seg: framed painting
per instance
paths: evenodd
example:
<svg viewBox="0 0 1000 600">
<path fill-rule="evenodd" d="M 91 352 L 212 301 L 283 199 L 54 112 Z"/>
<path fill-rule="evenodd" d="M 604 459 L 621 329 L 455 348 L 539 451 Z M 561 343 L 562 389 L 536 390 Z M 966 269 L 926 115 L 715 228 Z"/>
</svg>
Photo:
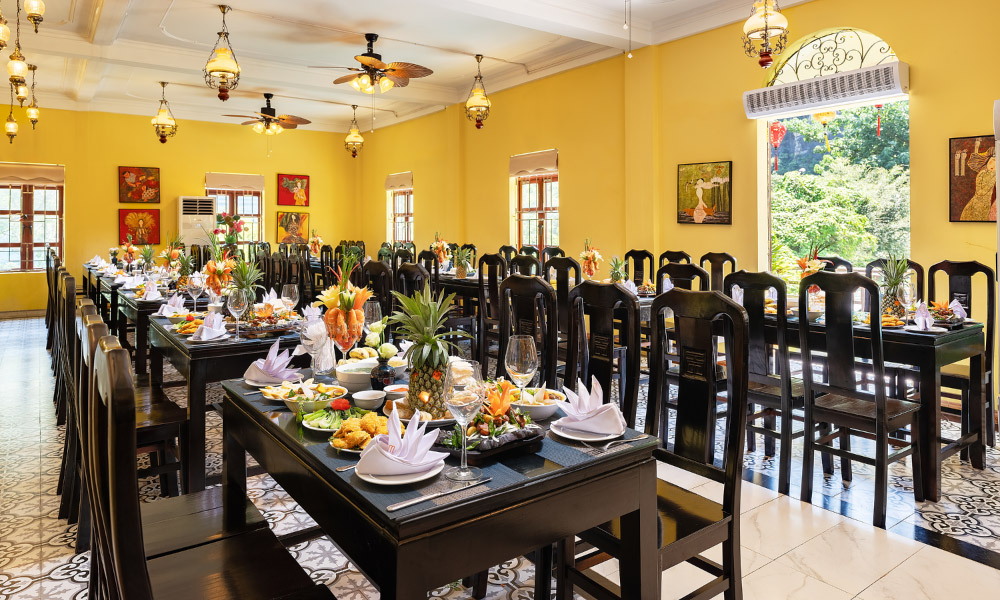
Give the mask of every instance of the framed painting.
<svg viewBox="0 0 1000 600">
<path fill-rule="evenodd" d="M 296 206 L 309 207 L 309 175 L 299 175 L 277 174 L 277 204 L 281 206 Z"/>
<path fill-rule="evenodd" d="M 133 243 L 137 245 L 156 244 L 160 243 L 160 226 L 159 209 L 119 209 L 119 241 L 123 242 L 130 233 Z"/>
<path fill-rule="evenodd" d="M 952 138 L 949 143 L 949 220 L 953 222 L 997 222 L 996 165 L 996 144 L 994 135 L 972 137 Z"/>
<path fill-rule="evenodd" d="M 307 243 L 307 237 L 309 230 L 309 213 L 297 212 L 279 212 L 277 214 L 277 233 L 276 238 L 278 243 L 294 244 Z"/>
<path fill-rule="evenodd" d="M 119 203 L 160 203 L 160 175 L 159 168 L 151 167 L 127 167 L 119 166 L 118 184 Z"/>
<path fill-rule="evenodd" d="M 732 161 L 716 162 L 682 164 L 678 165 L 677 190 L 677 223 L 732 225 L 732 188 L 731 183 Z"/>
</svg>

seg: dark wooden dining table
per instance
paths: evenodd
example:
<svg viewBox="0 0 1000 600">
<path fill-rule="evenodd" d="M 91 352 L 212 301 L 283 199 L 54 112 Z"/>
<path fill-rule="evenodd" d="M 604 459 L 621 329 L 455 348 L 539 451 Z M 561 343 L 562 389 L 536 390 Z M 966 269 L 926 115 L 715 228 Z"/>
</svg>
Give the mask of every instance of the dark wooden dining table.
<svg viewBox="0 0 1000 600">
<path fill-rule="evenodd" d="M 120 316 L 117 321 L 117 334 L 120 340 L 127 340 L 127 328 L 129 323 L 134 324 L 135 333 L 134 340 L 129 344 L 135 364 L 135 374 L 142 379 L 147 375 L 147 361 L 149 345 L 149 317 L 155 314 L 175 292 L 162 291 L 162 298 L 155 300 L 146 300 L 138 298 L 134 290 L 119 290 L 118 292 L 118 304 Z M 194 303 L 190 296 L 183 294 L 186 308 L 193 309 Z M 208 304 L 206 299 L 201 302 L 199 308 Z"/>
<path fill-rule="evenodd" d="M 276 339 L 280 340 L 280 348 L 293 348 L 299 341 L 298 332 L 253 339 L 244 337 L 235 342 L 231 336 L 225 340 L 202 342 L 191 342 L 187 336 L 180 336 L 172 330 L 172 325 L 166 317 L 149 316 L 150 374 L 151 385 L 163 385 L 163 360 L 167 360 L 186 379 L 188 395 L 189 442 L 184 454 L 188 469 L 188 480 L 185 487 L 186 491 L 200 491 L 206 488 L 206 432 L 205 425 L 207 384 L 242 376 L 251 363 L 258 358 L 264 358 Z M 308 361 L 308 356 L 303 356 L 298 362 Z"/>
<path fill-rule="evenodd" d="M 969 404 L 971 426 L 969 433 L 951 442 L 943 440 L 941 434 L 941 367 L 969 359 L 970 381 L 983 381 L 985 338 L 982 324 L 969 322 L 960 328 L 942 333 L 925 333 L 892 329 L 882 329 L 884 362 L 911 366 L 917 369 L 915 376 L 919 391 L 920 413 L 919 417 L 921 469 L 925 499 L 936 502 L 941 498 L 941 462 L 946 458 L 967 448 L 973 468 L 984 469 L 986 449 L 984 436 L 986 415 L 983 409 L 983 389 L 981 385 L 971 385 Z M 870 329 L 866 326 L 855 325 L 854 329 L 855 351 L 859 357 L 870 358 Z M 817 350 L 825 349 L 826 326 L 820 323 L 811 323 L 809 327 L 810 345 Z M 789 347 L 799 347 L 800 333 L 798 320 L 789 318 L 786 332 Z M 775 344 L 777 339 L 777 321 L 769 318 L 764 331 L 769 343 Z"/>
<path fill-rule="evenodd" d="M 372 485 L 359 478 L 352 470 L 337 473 L 336 468 L 355 464 L 358 455 L 337 452 L 329 445 L 330 434 L 303 429 L 281 402 L 267 400 L 240 379 L 223 382 L 227 395 L 223 410 L 223 493 L 227 522 L 236 527 L 245 516 L 247 451 L 288 492 L 379 591 L 383 600 L 423 600 L 429 591 L 622 516 L 622 558 L 621 563 L 622 598 L 651 599 L 660 597 L 657 543 L 656 470 L 652 452 L 658 442 L 651 436 L 602 452 L 548 433 L 537 453 L 515 455 L 482 465 L 484 477 L 493 478 L 490 482 L 393 512 L 386 511 L 389 505 L 458 486 L 440 475 L 421 483 L 393 486 Z M 539 575 L 552 567 L 547 563 L 537 566 L 536 582 L 545 590 L 549 580 Z M 628 429 L 625 438 L 637 438 L 642 434 Z"/>
</svg>

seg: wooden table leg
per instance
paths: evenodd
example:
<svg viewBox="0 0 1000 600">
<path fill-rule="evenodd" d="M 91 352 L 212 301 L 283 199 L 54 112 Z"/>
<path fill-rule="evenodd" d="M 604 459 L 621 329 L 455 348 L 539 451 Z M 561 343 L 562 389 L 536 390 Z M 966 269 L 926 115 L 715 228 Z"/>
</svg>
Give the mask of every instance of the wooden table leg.
<svg viewBox="0 0 1000 600">
<path fill-rule="evenodd" d="M 188 378 L 188 415 L 190 432 L 189 437 L 189 446 L 186 453 L 188 464 L 188 480 L 186 488 L 189 493 L 205 490 L 206 483 L 206 466 L 205 462 L 206 448 L 205 416 L 206 412 L 206 365 L 202 362 L 193 362 L 190 366 L 190 370 Z"/>
<path fill-rule="evenodd" d="M 654 600 L 660 597 L 660 574 L 658 555 L 657 533 L 656 478 L 655 461 L 649 461 L 640 467 L 640 481 L 637 493 L 639 505 L 637 510 L 622 516 L 621 520 L 622 534 L 622 554 L 619 560 L 622 598 L 646 600 Z"/>
<path fill-rule="evenodd" d="M 536 550 L 534 598 L 547 599 L 551 597 L 551 589 L 553 561 L 553 546 L 551 545 Z"/>
<path fill-rule="evenodd" d="M 135 342 L 134 349 L 135 371 L 136 375 L 143 376 L 147 373 L 146 367 L 148 340 L 148 335 L 149 319 L 148 315 L 141 313 L 137 316 L 135 327 Z"/>
<path fill-rule="evenodd" d="M 977 469 L 984 469 L 986 452 L 986 413 L 984 403 L 984 387 L 983 382 L 984 360 L 983 353 L 970 358 L 969 395 L 969 409 L 970 431 L 978 433 L 976 441 L 972 443 L 969 449 L 969 455 L 972 466 Z"/>
<path fill-rule="evenodd" d="M 235 530 L 242 529 L 246 524 L 247 474 L 245 449 L 235 438 L 232 434 L 232 418 L 226 418 L 233 409 L 229 400 L 224 402 L 223 415 L 223 508 L 226 528 Z"/>
<path fill-rule="evenodd" d="M 940 455 L 941 443 L 940 420 L 941 416 L 940 399 L 940 387 L 941 379 L 940 370 L 933 360 L 925 360 L 923 364 L 918 365 L 920 381 L 919 386 L 921 402 L 919 417 L 921 465 L 924 482 L 923 488 L 925 500 L 935 502 L 939 501 L 941 488 L 941 460 Z"/>
<path fill-rule="evenodd" d="M 150 381 L 152 386 L 162 386 L 163 382 L 163 357 L 161 353 L 153 347 L 149 352 L 150 372 Z"/>
</svg>

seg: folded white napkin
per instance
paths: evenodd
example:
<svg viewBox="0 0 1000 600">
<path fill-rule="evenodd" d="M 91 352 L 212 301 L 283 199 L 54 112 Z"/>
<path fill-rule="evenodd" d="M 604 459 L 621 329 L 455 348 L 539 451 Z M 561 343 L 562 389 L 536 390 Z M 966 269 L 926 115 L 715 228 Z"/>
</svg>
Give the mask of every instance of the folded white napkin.
<svg viewBox="0 0 1000 600">
<path fill-rule="evenodd" d="M 262 300 L 262 304 L 267 305 L 271 305 L 276 312 L 285 310 L 284 304 L 273 288 L 266 293 L 265 293 Z"/>
<path fill-rule="evenodd" d="M 150 282 L 146 286 L 144 291 L 143 300 L 148 301 L 160 300 L 162 296 L 154 282 Z"/>
<path fill-rule="evenodd" d="M 956 299 L 950 303 L 949 307 L 958 318 L 965 320 L 968 316 L 967 312 L 960 302 Z"/>
<path fill-rule="evenodd" d="M 95 255 L 89 262 L 89 264 L 94 265 L 99 265 L 101 261 L 102 260 L 100 255 Z"/>
<path fill-rule="evenodd" d="M 732 287 L 732 300 L 741 306 L 743 306 L 744 296 L 744 290 L 737 286 Z"/>
<path fill-rule="evenodd" d="M 130 276 L 118 275 L 114 281 L 114 283 L 122 283 L 122 290 L 131 290 L 136 289 L 137 286 L 142 283 L 143 277 L 139 275 L 132 277 Z"/>
<path fill-rule="evenodd" d="M 294 381 L 300 378 L 298 369 L 288 368 L 288 365 L 292 359 L 292 354 L 286 349 L 279 354 L 279 341 L 276 340 L 270 348 L 266 359 L 256 359 L 249 367 L 244 375 L 245 379 L 258 383 L 279 384 L 285 381 Z"/>
<path fill-rule="evenodd" d="M 626 422 L 618 406 L 613 403 L 603 404 L 603 390 L 596 378 L 592 376 L 592 386 L 589 392 L 582 382 L 578 380 L 578 393 L 564 387 L 564 392 L 568 400 L 556 403 L 568 415 L 553 423 L 562 427 L 603 435 L 620 435 L 624 433 L 626 426 Z"/>
<path fill-rule="evenodd" d="M 307 305 L 302 308 L 302 316 L 304 320 L 316 319 L 321 318 L 322 314 L 321 308 L 309 305 Z"/>
<path fill-rule="evenodd" d="M 663 281 L 663 292 L 666 292 L 671 290 L 675 287 L 670 278 L 669 277 Z"/>
<path fill-rule="evenodd" d="M 156 314 L 160 316 L 172 316 L 181 313 L 186 313 L 187 311 L 184 305 L 184 297 L 178 293 L 171 296 L 166 303 L 160 306 Z"/>
<path fill-rule="evenodd" d="M 928 330 L 933 326 L 934 320 L 929 311 L 925 302 L 921 301 L 918 305 L 913 318 L 915 326 L 919 329 L 924 331 Z"/>
<path fill-rule="evenodd" d="M 113 275 L 118 272 L 117 271 L 117 267 L 109 264 L 104 268 L 102 274 L 108 276 Z"/>
<path fill-rule="evenodd" d="M 436 430 L 426 431 L 426 422 L 421 422 L 419 412 L 415 413 L 408 424 L 405 435 L 401 435 L 401 426 L 397 411 L 392 411 L 389 416 L 388 427 L 389 433 L 375 436 L 362 452 L 356 467 L 358 473 L 378 476 L 401 475 L 426 472 L 444 460 L 449 454 L 429 450 L 439 437 Z"/>
<path fill-rule="evenodd" d="M 632 280 L 628 279 L 623 283 L 625 288 L 634 294 L 638 294 L 638 290 L 636 284 Z"/>
<path fill-rule="evenodd" d="M 202 325 L 200 325 L 191 338 L 192 340 L 201 341 L 209 340 L 219 338 L 227 333 L 224 324 L 224 318 L 221 314 L 215 313 L 211 313 L 206 316 Z"/>
</svg>

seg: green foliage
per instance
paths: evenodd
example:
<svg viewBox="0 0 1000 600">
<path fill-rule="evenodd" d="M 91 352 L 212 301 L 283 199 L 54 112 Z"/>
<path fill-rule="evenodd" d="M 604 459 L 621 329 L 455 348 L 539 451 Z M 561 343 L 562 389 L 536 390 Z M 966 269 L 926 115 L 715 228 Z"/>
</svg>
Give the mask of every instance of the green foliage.
<svg viewBox="0 0 1000 600">
<path fill-rule="evenodd" d="M 459 247 L 452 251 L 452 257 L 456 267 L 463 266 L 468 269 L 471 269 L 472 252 L 471 248 L 463 248 Z"/>
<path fill-rule="evenodd" d="M 625 263 L 619 256 L 614 256 L 609 263 L 610 271 L 609 275 L 612 282 L 622 282 L 625 278 Z"/>
<path fill-rule="evenodd" d="M 234 263 L 231 271 L 232 283 L 236 289 L 249 293 L 251 298 L 262 286 L 258 283 L 263 277 L 263 273 L 254 262 L 244 261 L 237 255 L 234 259 Z"/>
<path fill-rule="evenodd" d="M 390 317 L 390 322 L 399 325 L 400 336 L 413 343 L 404 355 L 412 361 L 413 368 L 418 370 L 425 367 L 441 368 L 448 363 L 448 348 L 454 346 L 446 337 L 470 337 L 466 331 L 443 331 L 456 294 L 445 296 L 443 292 L 435 299 L 428 284 L 424 289 L 410 297 L 395 291 L 392 292 L 399 304 L 400 309 Z"/>
</svg>

